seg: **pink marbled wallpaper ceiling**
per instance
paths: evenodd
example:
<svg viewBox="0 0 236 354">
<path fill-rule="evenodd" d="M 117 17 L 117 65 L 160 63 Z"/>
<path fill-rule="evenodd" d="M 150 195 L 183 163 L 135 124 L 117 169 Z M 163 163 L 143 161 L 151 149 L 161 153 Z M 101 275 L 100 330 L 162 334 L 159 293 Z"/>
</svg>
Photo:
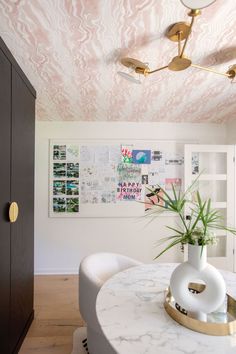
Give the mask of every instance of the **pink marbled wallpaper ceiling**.
<svg viewBox="0 0 236 354">
<path fill-rule="evenodd" d="M 192 68 L 181 72 L 162 71 L 144 79 L 142 85 L 133 84 L 118 75 L 116 71 L 123 70 L 119 62 L 121 56 L 130 56 L 148 62 L 152 68 L 165 65 L 176 53 L 176 45 L 165 38 L 164 34 L 168 26 L 176 21 L 187 20 L 187 9 L 177 0 L 0 0 L 0 34 L 37 90 L 37 120 L 114 121 L 210 122 L 223 123 L 236 118 L 236 84 L 231 84 L 227 78 Z M 232 63 L 236 63 L 236 0 L 218 0 L 212 6 L 204 10 L 195 27 L 186 53 L 191 57 L 194 63 L 213 67 L 225 72 Z"/>
</svg>

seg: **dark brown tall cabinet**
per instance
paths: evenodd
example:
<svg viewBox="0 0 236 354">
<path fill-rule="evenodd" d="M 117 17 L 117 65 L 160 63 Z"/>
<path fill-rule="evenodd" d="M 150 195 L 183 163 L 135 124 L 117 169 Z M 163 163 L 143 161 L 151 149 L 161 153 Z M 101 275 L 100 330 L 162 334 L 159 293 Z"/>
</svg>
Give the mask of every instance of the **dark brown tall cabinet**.
<svg viewBox="0 0 236 354">
<path fill-rule="evenodd" d="M 0 157 L 0 274 L 0 354 L 7 354 L 17 353 L 31 322 L 33 318 L 33 294 L 34 214 L 34 146 L 35 124 L 35 102 L 36 92 L 16 62 L 0 37 Z M 9 210 L 11 202 L 17 202 L 19 209 L 18 219 L 14 222 L 10 222 Z"/>
</svg>

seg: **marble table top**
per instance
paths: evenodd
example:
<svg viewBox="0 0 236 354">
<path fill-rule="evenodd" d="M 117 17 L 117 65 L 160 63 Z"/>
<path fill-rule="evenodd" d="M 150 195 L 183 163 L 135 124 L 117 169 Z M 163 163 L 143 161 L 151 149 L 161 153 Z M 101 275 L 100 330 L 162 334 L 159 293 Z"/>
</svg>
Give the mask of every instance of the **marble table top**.
<svg viewBox="0 0 236 354">
<path fill-rule="evenodd" d="M 98 320 L 101 326 L 103 333 L 114 349 L 114 353 L 125 354 L 208 354 L 236 354 L 236 335 L 226 336 L 211 336 L 195 332 L 182 326 L 173 320 L 166 312 L 163 305 L 164 299 L 164 291 L 168 286 L 171 273 L 178 264 L 157 264 L 147 264 L 131 268 L 115 275 L 106 282 L 102 287 L 97 298 L 96 308 Z M 227 286 L 227 292 L 236 299 L 236 274 L 230 272 L 222 271 L 222 274 L 225 279 Z"/>
</svg>

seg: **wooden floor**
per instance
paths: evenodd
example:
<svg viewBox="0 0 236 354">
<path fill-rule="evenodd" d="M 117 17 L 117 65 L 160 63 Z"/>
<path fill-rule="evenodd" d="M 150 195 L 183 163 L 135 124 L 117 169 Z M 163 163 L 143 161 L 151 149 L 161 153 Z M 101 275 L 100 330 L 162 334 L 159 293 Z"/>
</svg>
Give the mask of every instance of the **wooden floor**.
<svg viewBox="0 0 236 354">
<path fill-rule="evenodd" d="M 35 300 L 34 305 L 35 313 L 35 317 L 27 336 L 19 353 L 20 354 L 70 354 L 72 350 L 72 339 L 74 330 L 79 327 L 84 325 L 79 313 L 78 302 L 78 276 L 71 275 L 67 276 L 35 276 Z"/>
</svg>

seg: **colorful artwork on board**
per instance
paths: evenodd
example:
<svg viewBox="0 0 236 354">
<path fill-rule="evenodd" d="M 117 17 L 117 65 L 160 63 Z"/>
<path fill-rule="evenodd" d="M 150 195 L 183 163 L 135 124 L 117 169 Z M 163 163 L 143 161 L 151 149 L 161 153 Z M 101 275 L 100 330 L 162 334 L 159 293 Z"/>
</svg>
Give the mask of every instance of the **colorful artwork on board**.
<svg viewBox="0 0 236 354">
<path fill-rule="evenodd" d="M 139 201 L 141 200 L 142 184 L 138 182 L 119 182 L 117 188 L 117 197 L 116 195 L 117 200 L 122 201 Z"/>
<path fill-rule="evenodd" d="M 152 209 L 153 205 L 158 205 L 163 206 L 164 204 L 163 200 L 162 199 L 164 195 L 163 192 L 161 192 L 159 187 L 158 187 L 154 189 L 148 188 L 146 188 L 145 199 L 145 211 Z"/>
<path fill-rule="evenodd" d="M 128 181 L 137 182 L 141 183 L 141 179 L 142 171 L 141 167 L 135 164 L 131 164 L 121 163 L 117 165 L 118 179 L 119 182 Z"/>
<path fill-rule="evenodd" d="M 77 180 L 67 180 L 66 183 L 66 194 L 69 195 L 78 195 L 79 193 L 79 181 Z"/>
<path fill-rule="evenodd" d="M 151 150 L 133 150 L 132 153 L 132 160 L 134 164 L 151 164 Z"/>
<path fill-rule="evenodd" d="M 131 163 L 121 163 L 117 165 L 118 181 L 116 193 L 116 197 L 117 201 L 130 201 L 141 200 L 142 184 L 142 171 L 141 166 Z"/>
<path fill-rule="evenodd" d="M 182 179 L 180 178 L 166 178 L 165 181 L 165 189 L 168 190 L 172 190 L 172 185 L 174 186 L 176 190 L 180 190 L 182 183 Z"/>
<path fill-rule="evenodd" d="M 64 195 L 66 192 L 66 182 L 65 180 L 61 181 L 63 180 L 54 180 L 53 183 L 53 195 Z"/>
<path fill-rule="evenodd" d="M 148 211 L 155 204 L 163 205 L 162 194 L 158 192 L 159 186 L 171 192 L 172 183 L 177 190 L 181 188 L 183 177 L 183 166 L 184 160 L 181 148 L 176 149 L 176 144 L 165 143 L 161 142 L 155 147 L 154 143 L 145 143 L 147 147 L 151 146 L 154 148 L 144 149 L 145 145 L 140 142 L 132 144 L 103 144 L 99 141 L 95 143 L 81 144 L 75 140 L 66 143 L 62 140 L 53 142 L 50 146 L 50 216 L 63 217 L 84 216 L 92 210 L 92 215 L 97 215 L 96 208 L 101 217 L 103 212 L 116 214 L 116 206 L 119 205 L 118 214 L 123 215 L 124 209 L 122 209 L 125 202 L 141 201 L 142 209 Z M 199 156 L 192 155 L 192 173 L 196 174 L 199 170 Z M 135 205 L 134 210 L 140 210 Z"/>
<path fill-rule="evenodd" d="M 125 163 L 131 163 L 133 162 L 132 155 L 132 149 L 130 147 L 126 146 L 122 146 L 121 150 L 122 158 L 122 162 Z"/>
</svg>

